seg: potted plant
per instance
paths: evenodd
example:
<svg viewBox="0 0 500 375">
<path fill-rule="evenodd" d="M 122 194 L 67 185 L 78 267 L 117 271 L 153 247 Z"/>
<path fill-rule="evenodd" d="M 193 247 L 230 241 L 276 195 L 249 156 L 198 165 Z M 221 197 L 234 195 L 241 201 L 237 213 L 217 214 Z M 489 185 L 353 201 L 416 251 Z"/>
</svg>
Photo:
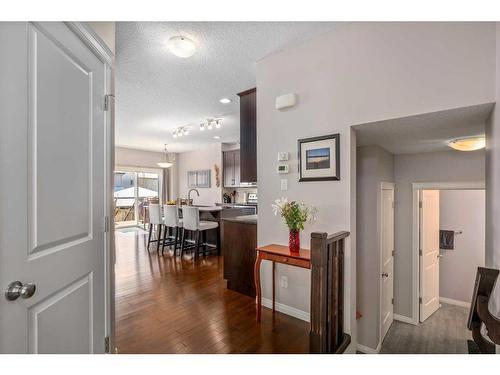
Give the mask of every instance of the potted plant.
<svg viewBox="0 0 500 375">
<path fill-rule="evenodd" d="M 289 201 L 285 198 L 281 198 L 276 200 L 272 207 L 275 215 L 280 215 L 289 229 L 289 248 L 291 252 L 298 252 L 300 249 L 300 231 L 304 229 L 304 224 L 314 218 L 315 210 L 307 206 L 303 203 L 299 203 L 295 201 Z"/>
</svg>

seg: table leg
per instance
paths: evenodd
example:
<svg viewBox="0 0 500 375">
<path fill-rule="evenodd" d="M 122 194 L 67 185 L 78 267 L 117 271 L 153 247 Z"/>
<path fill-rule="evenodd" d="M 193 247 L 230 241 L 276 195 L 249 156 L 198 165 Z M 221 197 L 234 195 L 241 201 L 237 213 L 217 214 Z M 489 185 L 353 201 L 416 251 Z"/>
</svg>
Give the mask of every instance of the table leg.
<svg viewBox="0 0 500 375">
<path fill-rule="evenodd" d="M 260 254 L 257 254 L 254 270 L 255 287 L 256 291 L 256 318 L 257 322 L 261 322 L 261 305 L 262 299 L 261 292 L 260 271 L 260 265 L 262 260 L 260 256 Z"/>
<path fill-rule="evenodd" d="M 273 315 L 275 311 L 275 263 L 273 260 L 272 265 L 272 305 Z"/>
</svg>

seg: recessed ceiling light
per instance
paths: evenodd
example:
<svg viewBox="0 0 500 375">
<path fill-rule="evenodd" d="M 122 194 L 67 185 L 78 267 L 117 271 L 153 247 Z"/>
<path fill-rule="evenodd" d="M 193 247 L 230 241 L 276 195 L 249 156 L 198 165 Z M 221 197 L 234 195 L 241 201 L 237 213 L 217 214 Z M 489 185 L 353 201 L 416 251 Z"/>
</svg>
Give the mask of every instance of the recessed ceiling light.
<svg viewBox="0 0 500 375">
<path fill-rule="evenodd" d="M 485 147 L 485 136 L 478 136 L 476 137 L 472 137 L 460 138 L 452 140 L 448 142 L 448 146 L 456 150 L 463 151 L 473 151 L 481 149 Z"/>
<path fill-rule="evenodd" d="M 219 136 L 215 136 L 212 138 L 216 139 L 220 139 L 222 137 Z"/>
<path fill-rule="evenodd" d="M 228 104 L 232 102 L 232 100 L 228 98 L 223 98 L 219 100 L 219 102 L 224 104 Z"/>
<path fill-rule="evenodd" d="M 179 57 L 186 58 L 191 57 L 196 51 L 196 46 L 194 42 L 188 38 L 183 36 L 174 36 L 169 39 L 168 43 L 168 47 L 171 52 L 175 55 Z"/>
</svg>

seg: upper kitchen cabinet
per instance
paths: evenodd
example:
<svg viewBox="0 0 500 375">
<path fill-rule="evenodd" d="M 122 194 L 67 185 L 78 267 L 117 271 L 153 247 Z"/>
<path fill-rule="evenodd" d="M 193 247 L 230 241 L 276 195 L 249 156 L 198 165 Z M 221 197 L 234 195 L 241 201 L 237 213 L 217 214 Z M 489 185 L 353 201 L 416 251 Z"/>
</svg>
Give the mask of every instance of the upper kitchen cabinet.
<svg viewBox="0 0 500 375">
<path fill-rule="evenodd" d="M 240 150 L 234 150 L 232 151 L 225 151 L 223 154 L 223 173 L 224 187 L 240 187 Z"/>
<path fill-rule="evenodd" d="M 253 182 L 257 182 L 257 169 L 256 128 L 256 87 L 238 94 L 240 98 L 240 181 L 249 183 Z"/>
</svg>

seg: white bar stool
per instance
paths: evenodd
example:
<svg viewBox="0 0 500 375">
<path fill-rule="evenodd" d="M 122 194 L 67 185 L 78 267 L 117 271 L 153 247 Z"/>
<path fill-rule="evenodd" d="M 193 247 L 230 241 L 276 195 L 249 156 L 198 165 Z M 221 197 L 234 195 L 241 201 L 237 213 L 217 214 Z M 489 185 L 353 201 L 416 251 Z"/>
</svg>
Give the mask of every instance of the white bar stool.
<svg viewBox="0 0 500 375">
<path fill-rule="evenodd" d="M 186 230 L 191 231 L 195 233 L 195 242 L 196 246 L 195 251 L 195 258 L 198 258 L 200 246 L 202 242 L 201 234 L 206 238 L 205 234 L 207 230 L 216 229 L 218 230 L 219 222 L 209 221 L 200 221 L 199 214 L 199 208 L 190 206 L 182 206 L 183 224 L 181 244 L 181 258 L 185 248 Z M 219 252 L 220 244 L 220 236 L 217 232 L 217 249 Z M 207 244 L 206 241 L 203 245 L 206 253 Z"/>
<path fill-rule="evenodd" d="M 161 237 L 162 227 L 164 223 L 160 210 L 160 204 L 150 204 L 148 209 L 149 217 L 149 232 L 147 248 L 149 249 L 150 242 L 157 242 L 157 250 L 159 253 L 159 249 L 162 236 Z M 151 240 L 153 225 L 157 225 L 157 240 Z"/>
<path fill-rule="evenodd" d="M 162 250 L 162 254 L 164 249 L 165 245 L 174 245 L 174 257 L 177 252 L 177 246 L 179 242 L 180 238 L 180 233 L 183 226 L 183 221 L 179 217 L 179 206 L 175 205 L 163 205 L 164 218 L 165 232 L 164 236 L 164 240 Z M 166 243 L 167 235 L 167 229 L 171 227 L 174 232 L 174 238 L 173 242 Z"/>
</svg>

